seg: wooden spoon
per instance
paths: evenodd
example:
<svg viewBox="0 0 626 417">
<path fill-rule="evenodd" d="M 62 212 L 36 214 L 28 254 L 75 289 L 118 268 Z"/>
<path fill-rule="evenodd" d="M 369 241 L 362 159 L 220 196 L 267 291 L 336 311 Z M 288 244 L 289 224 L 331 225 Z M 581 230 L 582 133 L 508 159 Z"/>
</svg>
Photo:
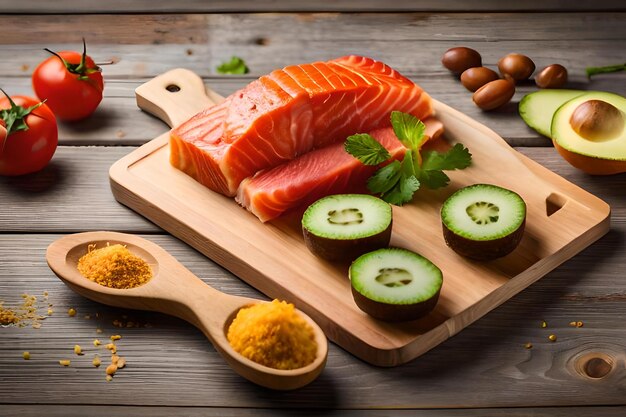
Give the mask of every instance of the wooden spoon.
<svg viewBox="0 0 626 417">
<path fill-rule="evenodd" d="M 302 312 L 298 311 L 313 329 L 317 345 L 317 356 L 313 363 L 301 368 L 290 370 L 280 370 L 264 366 L 246 358 L 233 349 L 226 338 L 226 332 L 240 308 L 264 301 L 225 294 L 207 285 L 182 265 L 172 256 L 158 245 L 137 236 L 113 232 L 87 232 L 63 236 L 48 247 L 46 257 L 49 267 L 65 284 L 78 293 L 92 300 L 112 306 L 161 312 L 179 317 L 193 324 L 203 332 L 235 372 L 256 384 L 278 390 L 288 390 L 302 387 L 316 378 L 324 368 L 327 356 L 328 342 L 323 332 L 313 320 Z M 146 284 L 128 289 L 116 289 L 103 286 L 84 277 L 77 270 L 78 259 L 87 253 L 88 244 L 96 244 L 99 249 L 108 243 L 124 245 L 134 254 L 145 260 L 152 267 L 153 276 Z"/>
</svg>

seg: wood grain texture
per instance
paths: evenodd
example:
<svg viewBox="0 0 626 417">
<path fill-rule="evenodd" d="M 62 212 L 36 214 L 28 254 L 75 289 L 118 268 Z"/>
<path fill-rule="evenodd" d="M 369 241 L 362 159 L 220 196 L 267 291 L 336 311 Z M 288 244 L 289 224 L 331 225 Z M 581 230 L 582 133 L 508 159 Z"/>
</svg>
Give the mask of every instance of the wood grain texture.
<svg viewBox="0 0 626 417">
<path fill-rule="evenodd" d="M 113 163 L 133 151 L 135 147 L 76 147 L 60 146 L 48 167 L 38 173 L 22 177 L 0 177 L 0 232 L 76 232 L 94 230 L 113 230 L 135 233 L 156 233 L 163 230 L 116 202 L 111 193 L 108 178 L 108 170 Z M 603 177 L 590 176 L 573 168 L 558 155 L 554 148 L 516 148 L 521 152 L 565 178 L 608 202 L 612 209 L 612 223 L 614 227 L 623 227 L 626 223 L 626 201 L 623 191 L 626 187 L 626 174 Z M 16 222 L 16 211 L 20 213 Z M 45 206 L 45 216 L 41 213 Z"/>
<path fill-rule="evenodd" d="M 137 107 L 134 90 L 149 79 L 140 78 L 127 80 L 119 79 L 107 80 L 104 92 L 104 99 L 94 114 L 87 120 L 71 123 L 59 122 L 59 140 L 61 145 L 96 145 L 117 146 L 140 145 L 168 130 L 166 125 L 143 112 Z M 519 86 L 511 104 L 495 112 L 483 112 L 475 106 L 471 99 L 471 95 L 458 81 L 447 75 L 443 77 L 433 73 L 410 77 L 435 98 L 451 106 L 493 129 L 512 146 L 552 146 L 550 141 L 529 128 L 518 115 L 517 104 L 524 95 L 538 90 L 531 85 Z M 204 78 L 205 85 L 223 95 L 228 95 L 250 83 L 254 79 L 250 77 L 209 76 Z M 626 77 L 624 83 L 615 82 L 615 77 L 619 74 L 608 74 L 588 82 L 579 77 L 579 82 L 575 84 L 576 88 L 610 91 L 626 94 Z M 32 95 L 31 79 L 23 77 L 0 77 L 0 84 L 9 94 Z"/>
<path fill-rule="evenodd" d="M 2 235 L 0 242 L 0 298 L 9 305 L 21 302 L 21 293 L 39 295 L 47 291 L 55 313 L 44 321 L 41 328 L 0 328 L 0 403 L 11 403 L 16 410 L 22 409 L 19 404 L 47 404 L 102 405 L 111 412 L 111 404 L 140 406 L 239 407 L 245 415 L 248 408 L 355 409 L 374 407 L 405 409 L 415 408 L 522 407 L 532 404 L 537 407 L 608 405 L 623 405 L 626 376 L 624 364 L 626 321 L 626 285 L 614 271 L 626 270 L 624 230 L 611 232 L 598 242 L 431 352 L 403 366 L 391 369 L 376 368 L 355 359 L 349 354 L 331 343 L 327 366 L 320 378 L 305 388 L 291 393 L 275 393 L 245 382 L 228 368 L 200 332 L 181 320 L 158 314 L 107 307 L 80 297 L 54 276 L 45 263 L 45 248 L 61 235 Z M 264 299 L 259 293 L 197 252 L 171 236 L 145 236 L 163 247 L 201 279 L 218 289 L 232 294 Z M 118 344 L 120 355 L 127 359 L 127 368 L 119 372 L 111 383 L 105 383 L 103 369 L 94 369 L 90 363 L 94 353 L 106 351 L 92 346 L 93 338 L 107 339 L 112 334 L 123 335 Z M 615 358 L 615 368 L 606 378 L 594 380 L 581 376 L 571 366 L 578 356 L 589 352 L 609 353 Z M 118 328 L 112 324 L 113 320 L 138 322 L 142 327 Z M 76 357 L 71 349 L 78 343 L 85 349 L 85 356 Z M 70 368 L 62 368 L 57 361 L 64 358 L 73 360 Z M 585 327 L 573 328 L 567 324 L 573 320 L 582 320 Z M 25 361 L 20 357 L 23 351 L 31 351 L 31 361 Z M 66 312 L 71 306 L 79 312 L 75 317 L 68 317 Z M 546 338 L 551 333 L 558 335 L 558 341 L 552 344 Z M 543 415 L 564 415 L 554 410 L 543 410 Z M 514 415 L 525 415 L 522 410 L 506 410 Z M 535 345 L 530 351 L 523 347 L 528 341 Z M 541 320 L 546 320 L 548 328 L 541 328 Z"/>
<path fill-rule="evenodd" d="M 186 67 L 203 76 L 206 83 L 221 94 L 228 95 L 260 75 L 284 65 L 330 58 L 350 53 L 361 53 L 385 61 L 418 83 L 436 98 L 490 126 L 514 146 L 545 146 L 550 143 L 525 126 L 517 115 L 517 103 L 523 95 L 537 89 L 530 83 L 520 85 L 512 103 L 497 111 L 486 114 L 473 105 L 470 93 L 441 66 L 440 57 L 447 48 L 461 44 L 476 48 L 482 53 L 484 64 L 493 67 L 502 55 L 513 51 L 527 53 L 535 60 L 538 68 L 556 62 L 562 63 L 569 69 L 572 88 L 604 90 L 626 95 L 626 73 L 595 76 L 591 83 L 584 75 L 585 66 L 614 64 L 623 60 L 623 45 L 626 40 L 626 13 L 532 13 L 461 14 L 401 13 L 369 14 L 269 14 L 72 16 L 73 32 L 59 31 L 58 27 L 68 19 L 64 16 L 23 16 L 0 15 L 0 24 L 6 31 L 0 42 L 0 85 L 10 94 L 33 95 L 29 76 L 37 64 L 48 55 L 42 50 L 45 46 L 59 50 L 79 47 L 77 33 L 86 36 L 89 43 L 89 53 L 99 62 L 114 60 L 116 64 L 103 67 L 105 82 L 104 100 L 94 115 L 86 121 L 60 125 L 61 144 L 82 145 L 137 145 L 163 132 L 165 128 L 137 110 L 133 89 L 151 77 L 176 67 Z M 245 76 L 220 76 L 215 74 L 215 66 L 232 55 L 239 55 L 246 59 L 252 73 Z M 21 27 L 26 19 L 31 30 L 24 32 Z M 593 51 L 593 58 L 579 52 L 582 50 Z M 372 40 L 362 43 L 364 32 Z M 528 21 L 533 21 L 533 28 L 529 30 Z"/>
<path fill-rule="evenodd" d="M 261 8 L 296 7 L 283 0 L 250 3 L 237 1 L 182 2 L 120 1 L 101 2 L 70 0 L 62 2 L 1 0 L 0 85 L 10 92 L 31 93 L 29 76 L 37 63 L 46 57 L 41 48 L 77 49 L 82 35 L 87 37 L 89 51 L 100 62 L 114 58 L 118 63 L 105 68 L 105 99 L 91 121 L 59 128 L 63 145 L 59 149 L 51 166 L 39 174 L 21 178 L 0 178 L 0 300 L 19 304 L 23 292 L 39 294 L 48 289 L 55 313 L 39 328 L 0 328 L 0 415 L 191 415 L 310 415 L 527 416 L 622 416 L 626 411 L 625 339 L 626 201 L 626 174 L 608 177 L 591 177 L 567 165 L 543 139 L 523 125 L 513 104 L 496 113 L 484 114 L 473 107 L 469 93 L 439 65 L 440 55 L 450 46 L 467 45 L 478 49 L 492 69 L 500 56 L 512 51 L 530 54 L 539 67 L 557 62 L 567 65 L 576 88 L 594 88 L 626 95 L 626 73 L 601 75 L 588 84 L 583 73 L 585 66 L 623 62 L 626 25 L 623 1 L 546 1 L 508 2 L 480 0 L 471 3 L 472 13 L 428 13 L 433 10 L 467 11 L 467 1 L 387 1 L 386 11 L 404 7 L 427 13 L 310 13 L 158 15 L 159 11 L 198 12 Z M 438 99 L 485 123 L 514 145 L 545 147 L 517 150 L 612 204 L 612 230 L 595 244 L 431 352 L 394 370 L 376 368 L 361 362 L 335 345 L 330 346 L 328 365 L 320 379 L 304 389 L 284 395 L 261 389 L 233 374 L 199 331 L 182 321 L 167 316 L 105 307 L 80 297 L 56 279 L 43 260 L 47 245 L 62 233 L 101 229 L 148 233 L 146 237 L 165 247 L 196 275 L 222 292 L 262 299 L 268 299 L 185 244 L 114 201 L 105 175 L 110 165 L 142 143 L 166 131 L 165 125 L 136 109 L 132 90 L 156 74 L 180 66 L 192 69 L 221 94 L 228 94 L 257 76 L 282 65 L 328 58 L 352 52 L 368 53 L 391 64 L 429 90 Z M 103 370 L 90 366 L 94 338 L 121 333 L 120 353 L 128 359 L 128 368 L 107 385 Z M 594 380 L 581 376 L 573 364 L 577 358 L 594 351 L 613 355 L 616 367 L 606 378 Z M 246 76 L 218 77 L 214 65 L 236 53 L 246 59 L 253 72 Z M 369 0 L 306 2 L 306 10 L 363 10 L 381 5 Z M 112 324 L 113 319 L 138 321 L 142 327 L 119 329 Z M 561 10 L 567 13 L 491 13 L 487 11 L 518 10 Z M 11 16 L 8 12 L 41 13 L 54 12 L 62 15 Z M 607 13 L 570 13 L 586 8 L 612 9 Z M 79 342 L 88 353 L 79 359 L 71 350 Z M 58 359 L 72 358 L 72 368 L 59 367 Z M 573 320 L 584 320 L 584 328 L 572 328 L 567 324 Z M 70 306 L 78 309 L 78 316 L 70 319 L 65 313 Z M 514 101 L 535 87 L 521 86 Z M 23 350 L 32 351 L 30 363 L 20 357 Z M 545 337 L 553 332 L 559 339 L 550 344 Z M 64 15 L 68 11 L 102 15 Z M 535 345 L 530 351 L 522 348 L 527 341 Z M 540 328 L 545 318 L 549 328 Z"/>
<path fill-rule="evenodd" d="M 201 2 L 190 0 L 178 1 L 174 4 L 141 0 L 130 2 L 119 0 L 110 1 L 105 4 L 92 0 L 72 0 L 57 4 L 42 0 L 32 0 L 26 3 L 16 3 L 9 0 L 0 0 L 0 9 L 8 13 L 102 13 L 157 12 L 177 13 L 184 12 L 220 13 L 229 12 L 315 12 L 328 11 L 349 12 L 372 11 L 524 11 L 532 10 L 539 11 L 625 10 L 624 4 L 618 0 L 583 0 L 573 3 L 564 4 L 556 0 L 530 0 L 523 3 L 505 2 L 494 0 L 474 0 L 470 7 L 465 0 L 447 0 L 443 2 L 434 0 L 397 0 L 388 5 L 377 0 L 322 0 L 314 2 L 303 0 L 274 0 L 246 1 L 216 0 L 209 2 Z"/>
<path fill-rule="evenodd" d="M 292 300 L 316 320 L 332 340 L 359 358 L 376 365 L 396 366 L 423 354 L 535 281 L 607 232 L 609 209 L 605 203 L 553 174 L 540 165 L 531 163 L 515 152 L 496 134 L 461 113 L 435 101 L 433 105 L 438 118 L 444 124 L 448 138 L 454 142 L 462 141 L 472 152 L 472 168 L 451 174 L 450 190 L 476 183 L 493 182 L 516 191 L 523 197 L 528 208 L 525 236 L 516 253 L 500 261 L 487 264 L 470 263 L 450 253 L 441 236 L 439 206 L 450 192 L 421 192 L 419 202 L 394 209 L 394 232 L 391 244 L 422 254 L 441 268 L 446 279 L 437 306 L 427 317 L 410 323 L 391 324 L 373 320 L 356 307 L 348 286 L 338 284 L 346 274 L 346 265 L 322 262 L 308 251 L 303 243 L 298 213 L 262 224 L 232 200 L 211 192 L 191 178 L 168 165 L 168 134 L 162 135 L 114 164 L 110 170 L 111 186 L 116 199 L 190 244 L 272 298 Z M 157 115 L 175 126 L 206 105 L 207 98 L 204 91 L 198 90 L 200 79 L 189 71 L 173 70 L 142 85 L 137 91 L 138 101 L 145 110 Z M 554 195 L 563 200 L 562 208 L 550 217 L 546 215 L 546 201 Z M 180 85 L 179 91 L 172 93 L 165 88 L 169 85 Z M 420 230 L 420 239 L 415 238 L 415 230 Z"/>
<path fill-rule="evenodd" d="M 573 76 L 583 76 L 585 66 L 614 64 L 622 61 L 626 13 L 484 13 L 450 14 L 415 13 L 353 14 L 279 14 L 152 15 L 148 16 L 126 15 L 72 16 L 73 32 L 55 30 L 67 21 L 65 16 L 25 16 L 0 15 L 0 24 L 6 31 L 0 42 L 0 51 L 5 58 L 0 63 L 0 73 L 4 76 L 23 76 L 49 55 L 42 48 L 57 50 L 80 48 L 80 36 L 86 36 L 90 55 L 98 62 L 113 60 L 117 64 L 105 67 L 105 78 L 153 77 L 177 66 L 187 67 L 202 76 L 215 75 L 215 66 L 235 54 L 246 60 L 252 75 L 257 76 L 290 64 L 329 59 L 352 53 L 367 55 L 383 61 L 407 75 L 435 73 L 441 75 L 448 73 L 440 64 L 441 55 L 450 47 L 464 45 L 477 49 L 483 56 L 484 65 L 494 66 L 500 57 L 511 52 L 525 53 L 533 59 L 539 68 L 557 62 L 565 65 Z M 22 30 L 25 21 L 32 30 L 26 32 Z M 580 51 L 594 51 L 591 56 Z"/>
<path fill-rule="evenodd" d="M 95 417 L 127 416 L 129 412 L 139 415 L 149 415 L 153 417 L 169 417 L 173 415 L 183 415 L 187 417 L 199 417 L 212 416 L 223 417 L 278 416 L 288 414 L 284 409 L 254 409 L 211 407 L 173 407 L 161 408 L 136 406 L 132 407 L 116 406 L 89 406 L 65 405 L 61 406 L 39 405 L 6 405 L 3 409 L 11 415 L 18 415 L 22 417 L 39 417 L 43 414 L 49 417 L 66 417 L 70 415 L 87 415 Z M 590 406 L 586 407 L 577 407 L 541 408 L 533 407 L 517 409 L 512 408 L 488 409 L 438 410 L 413 409 L 399 410 L 323 410 L 323 416 L 372 417 L 387 417 L 391 415 L 399 417 L 430 417 L 483 416 L 488 415 L 494 417 L 526 417 L 530 414 L 534 417 L 569 417 L 573 415 L 577 417 L 622 417 L 626 411 L 626 407 L 614 407 L 610 406 L 598 407 Z M 320 410 L 299 410 L 289 409 L 288 415 L 295 417 L 312 417 L 320 415 Z"/>
</svg>

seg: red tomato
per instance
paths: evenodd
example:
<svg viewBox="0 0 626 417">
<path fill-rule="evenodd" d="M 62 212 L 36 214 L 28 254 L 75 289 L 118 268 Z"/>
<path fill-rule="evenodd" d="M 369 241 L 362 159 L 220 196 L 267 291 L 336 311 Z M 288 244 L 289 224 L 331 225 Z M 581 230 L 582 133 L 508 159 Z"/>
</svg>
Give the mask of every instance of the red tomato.
<svg viewBox="0 0 626 417">
<path fill-rule="evenodd" d="M 37 96 L 49 106 L 57 117 L 67 121 L 73 121 L 85 118 L 93 113 L 101 101 L 104 86 L 103 79 L 100 69 L 90 57 L 86 55 L 86 50 L 81 54 L 77 52 L 67 51 L 57 53 L 47 50 L 55 55 L 41 62 L 32 74 L 33 88 Z"/>
<path fill-rule="evenodd" d="M 55 116 L 46 104 L 41 104 L 24 116 L 19 118 L 12 123 L 3 145 L 0 140 L 0 175 L 6 175 L 13 176 L 27 174 L 41 170 L 47 165 L 56 150 L 58 142 L 58 134 Z M 24 110 L 41 103 L 33 98 L 22 96 L 13 96 L 12 99 L 18 107 L 13 107 L 7 97 L 0 98 L 0 116 L 6 126 L 10 124 L 6 117 L 8 110 L 25 112 Z"/>
<path fill-rule="evenodd" d="M 0 156 L 2 153 L 2 149 L 4 148 L 4 144 L 6 137 L 7 132 L 5 127 L 6 125 L 3 119 L 0 118 Z"/>
</svg>

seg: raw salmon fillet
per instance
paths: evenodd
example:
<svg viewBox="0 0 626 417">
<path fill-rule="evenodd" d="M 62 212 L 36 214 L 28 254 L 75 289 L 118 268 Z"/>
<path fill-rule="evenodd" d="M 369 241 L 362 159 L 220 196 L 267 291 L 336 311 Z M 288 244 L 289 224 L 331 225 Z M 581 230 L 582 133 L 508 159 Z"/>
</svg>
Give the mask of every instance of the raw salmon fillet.
<svg viewBox="0 0 626 417">
<path fill-rule="evenodd" d="M 367 179 L 379 168 L 375 166 L 368 166 L 363 164 L 344 150 L 344 142 L 340 141 L 323 148 L 312 151 L 295 159 L 268 170 L 262 171 L 253 177 L 245 179 L 240 185 L 236 199 L 242 205 L 264 222 L 277 218 L 291 209 L 306 206 L 327 195 L 343 193 L 368 192 L 366 186 Z M 369 133 L 389 151 L 392 159 L 402 160 L 406 150 L 403 144 L 398 140 L 391 127 L 376 129 Z M 426 134 L 431 141 L 437 138 L 443 133 L 443 125 L 437 120 L 431 118 L 426 120 Z"/>
<path fill-rule="evenodd" d="M 170 163 L 211 189 L 228 196 L 234 196 L 241 181 L 261 170 L 271 168 L 312 150 L 339 141 L 354 133 L 370 131 L 390 124 L 389 113 L 394 110 L 410 113 L 423 120 L 432 113 L 431 99 L 420 87 L 385 64 L 367 57 L 347 56 L 330 61 L 289 66 L 266 75 L 226 98 L 223 102 L 199 113 L 172 131 L 170 141 Z"/>
</svg>

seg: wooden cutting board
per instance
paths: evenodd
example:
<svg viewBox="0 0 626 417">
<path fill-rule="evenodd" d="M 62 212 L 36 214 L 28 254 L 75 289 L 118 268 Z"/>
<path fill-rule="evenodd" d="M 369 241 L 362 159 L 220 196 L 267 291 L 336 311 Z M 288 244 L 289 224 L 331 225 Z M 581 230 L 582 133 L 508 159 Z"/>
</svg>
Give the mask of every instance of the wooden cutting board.
<svg viewBox="0 0 626 417">
<path fill-rule="evenodd" d="M 361 359 L 379 366 L 395 366 L 413 359 L 444 341 L 539 279 L 605 234 L 609 228 L 610 208 L 606 203 L 517 152 L 493 131 L 441 102 L 434 101 L 436 117 L 444 123 L 446 139 L 452 143 L 461 142 L 469 148 L 473 156 L 473 165 L 466 170 L 450 172 L 451 185 L 438 191 L 420 190 L 412 203 L 393 209 L 392 245 L 409 249 L 424 255 L 440 267 L 445 277 L 439 301 L 434 311 L 423 319 L 402 323 L 387 323 L 373 319 L 358 309 L 353 300 L 347 275 L 348 264 L 326 262 L 314 256 L 304 246 L 298 213 L 264 224 L 232 200 L 209 190 L 169 164 L 168 132 L 147 143 L 115 163 L 110 170 L 111 188 L 116 199 L 192 246 L 270 297 L 288 300 L 314 318 L 331 340 Z M 439 210 L 444 199 L 459 188 L 474 183 L 492 183 L 514 190 L 526 201 L 528 209 L 525 235 L 519 247 L 508 256 L 491 262 L 476 262 L 460 257 L 446 246 L 442 236 Z M 202 80 L 189 70 L 177 69 L 162 75 L 139 87 L 136 91 L 138 106 L 174 126 L 222 98 L 211 91 L 206 93 Z"/>
</svg>

